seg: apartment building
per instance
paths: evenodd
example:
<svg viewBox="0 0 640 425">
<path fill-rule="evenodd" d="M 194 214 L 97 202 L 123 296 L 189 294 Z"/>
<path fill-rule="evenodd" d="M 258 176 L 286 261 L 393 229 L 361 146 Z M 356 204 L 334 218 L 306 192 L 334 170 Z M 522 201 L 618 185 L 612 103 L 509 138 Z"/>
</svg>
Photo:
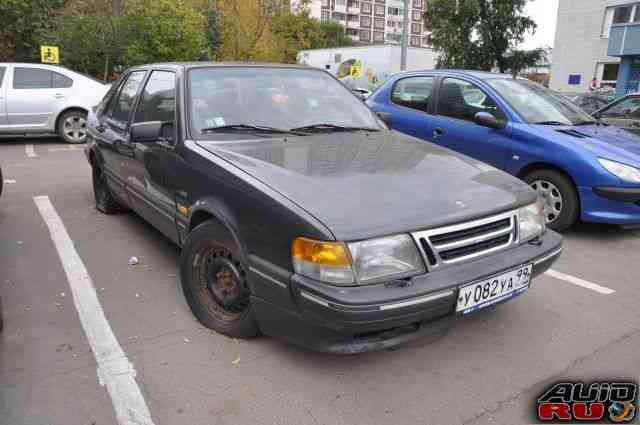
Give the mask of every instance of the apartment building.
<svg viewBox="0 0 640 425">
<path fill-rule="evenodd" d="M 345 27 L 347 35 L 351 37 L 358 44 L 401 44 L 404 18 L 404 0 L 312 0 L 308 6 L 312 16 L 323 21 L 328 21 L 332 20 L 341 24 Z M 414 47 L 430 47 L 429 32 L 424 29 L 422 16 L 424 9 L 425 0 L 409 0 L 409 46 Z M 292 7 L 296 7 L 300 4 L 300 0 L 291 0 Z"/>
<path fill-rule="evenodd" d="M 592 79 L 596 77 L 601 86 L 616 88 L 620 66 L 620 57 L 609 55 L 609 43 L 612 29 L 629 22 L 635 19 L 633 5 L 633 1 L 625 0 L 560 0 L 559 6 L 550 85 L 552 89 L 568 92 L 582 92 L 587 91 Z"/>
</svg>

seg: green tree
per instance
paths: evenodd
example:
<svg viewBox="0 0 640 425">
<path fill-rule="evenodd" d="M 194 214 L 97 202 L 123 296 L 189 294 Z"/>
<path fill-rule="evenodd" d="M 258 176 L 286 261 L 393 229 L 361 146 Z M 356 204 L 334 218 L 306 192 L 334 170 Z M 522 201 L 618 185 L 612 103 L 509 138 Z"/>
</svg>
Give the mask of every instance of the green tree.
<svg viewBox="0 0 640 425">
<path fill-rule="evenodd" d="M 503 59 L 504 61 L 505 71 L 509 71 L 515 79 L 522 71 L 539 63 L 544 57 L 545 53 L 543 49 L 536 49 L 527 51 L 521 50 L 514 50 L 505 55 Z"/>
<path fill-rule="evenodd" d="M 296 62 L 299 51 L 303 49 L 311 49 L 347 46 L 352 44 L 352 40 L 346 36 L 344 28 L 340 24 L 333 22 L 321 22 L 311 17 L 308 9 L 303 7 L 292 13 L 290 9 L 286 8 L 281 9 L 273 18 L 272 23 L 272 29 L 274 34 L 283 43 L 284 60 L 291 63 Z"/>
<path fill-rule="evenodd" d="M 125 65 L 134 65 L 155 62 L 195 60 L 203 49 L 207 47 L 206 30 L 206 18 L 194 7 L 192 2 L 185 0 L 128 0 L 125 5 L 123 16 L 123 26 L 126 32 L 126 46 L 123 59 Z"/>
<path fill-rule="evenodd" d="M 102 77 L 106 81 L 112 73 L 114 66 L 121 64 L 125 50 L 127 36 L 123 23 L 124 0 L 69 0 L 66 6 L 56 17 L 54 37 L 61 50 L 62 63 L 66 66 L 93 75 Z"/>
<path fill-rule="evenodd" d="M 438 67 L 491 70 L 495 65 L 502 73 L 508 69 L 506 54 L 524 40 L 526 32 L 535 32 L 536 23 L 522 13 L 528 0 L 426 0 L 426 10 L 424 16 L 426 28 L 432 31 L 431 38 L 434 48 L 440 52 Z"/>
<path fill-rule="evenodd" d="M 50 31 L 53 20 L 54 12 L 64 4 L 64 0 L 0 0 L 0 61 L 39 61 L 39 46 L 50 41 Z"/>
</svg>

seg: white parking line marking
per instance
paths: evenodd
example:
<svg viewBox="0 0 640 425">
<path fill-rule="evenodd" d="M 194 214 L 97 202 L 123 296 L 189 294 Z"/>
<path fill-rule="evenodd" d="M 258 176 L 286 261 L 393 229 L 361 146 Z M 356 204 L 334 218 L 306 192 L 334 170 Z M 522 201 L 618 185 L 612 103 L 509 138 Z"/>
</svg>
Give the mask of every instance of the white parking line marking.
<svg viewBox="0 0 640 425">
<path fill-rule="evenodd" d="M 15 184 L 16 182 L 16 180 L 10 179 L 5 179 L 4 182 L 6 184 Z"/>
<path fill-rule="evenodd" d="M 615 290 L 606 287 L 569 275 L 550 269 L 545 274 L 557 279 L 591 290 L 604 295 L 609 295 L 615 293 Z"/>
<path fill-rule="evenodd" d="M 80 151 L 84 150 L 84 147 L 82 146 L 70 146 L 66 147 L 54 148 L 49 148 L 48 151 L 51 152 L 71 151 Z"/>
<path fill-rule="evenodd" d="M 33 198 L 48 228 L 67 277 L 77 312 L 98 365 L 97 374 L 101 385 L 106 386 L 116 413 L 116 417 L 118 425 L 154 425 L 150 413 L 143 396 L 135 380 L 136 373 L 117 340 L 105 316 L 89 273 L 76 250 L 61 219 L 47 196 L 39 196 Z"/>
<path fill-rule="evenodd" d="M 27 157 L 32 158 L 36 157 L 37 156 L 34 149 L 34 145 L 32 144 L 29 144 L 25 145 L 25 152 Z"/>
</svg>

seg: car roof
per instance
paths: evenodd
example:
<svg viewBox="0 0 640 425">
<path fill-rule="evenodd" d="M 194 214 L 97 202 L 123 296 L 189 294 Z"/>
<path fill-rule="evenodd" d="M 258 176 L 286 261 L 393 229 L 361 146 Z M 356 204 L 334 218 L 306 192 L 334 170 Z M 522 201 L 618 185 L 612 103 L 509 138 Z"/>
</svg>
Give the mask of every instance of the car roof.
<svg viewBox="0 0 640 425">
<path fill-rule="evenodd" d="M 290 64 L 262 63 L 240 62 L 217 62 L 201 61 L 199 62 L 176 62 L 156 63 L 140 65 L 129 68 L 131 70 L 138 70 L 156 68 L 162 68 L 185 69 L 212 67 L 217 68 L 233 67 L 256 68 L 271 68 L 294 69 L 302 69 L 306 70 L 317 69 L 306 65 Z"/>
<path fill-rule="evenodd" d="M 509 79 L 513 78 L 512 75 L 508 74 L 485 71 L 475 70 L 444 69 L 432 69 L 430 70 L 419 70 L 397 73 L 396 76 L 400 75 L 413 74 L 422 74 L 427 73 L 439 75 L 453 75 L 466 76 L 474 78 L 479 80 L 500 79 Z"/>
</svg>

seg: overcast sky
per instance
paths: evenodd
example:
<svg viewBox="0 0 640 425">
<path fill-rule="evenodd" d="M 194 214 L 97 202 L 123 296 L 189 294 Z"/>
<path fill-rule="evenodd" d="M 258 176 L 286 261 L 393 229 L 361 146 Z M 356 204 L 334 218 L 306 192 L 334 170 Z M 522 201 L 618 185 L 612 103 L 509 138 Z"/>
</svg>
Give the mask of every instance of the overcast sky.
<svg viewBox="0 0 640 425">
<path fill-rule="evenodd" d="M 558 0 L 531 0 L 526 7 L 525 13 L 533 19 L 537 23 L 538 27 L 533 37 L 529 35 L 523 44 L 519 47 L 523 49 L 532 49 L 540 47 L 553 47 L 556 27 L 558 4 Z"/>
</svg>

